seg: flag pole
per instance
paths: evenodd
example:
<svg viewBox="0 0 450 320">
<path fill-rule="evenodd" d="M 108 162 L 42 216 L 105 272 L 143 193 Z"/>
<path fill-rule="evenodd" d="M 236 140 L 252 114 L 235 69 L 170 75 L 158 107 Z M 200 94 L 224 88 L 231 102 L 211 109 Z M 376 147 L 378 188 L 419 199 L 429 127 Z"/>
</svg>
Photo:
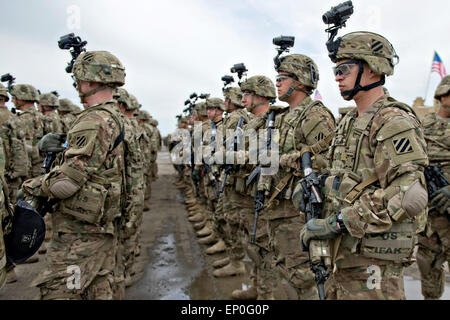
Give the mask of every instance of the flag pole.
<svg viewBox="0 0 450 320">
<path fill-rule="evenodd" d="M 427 98 L 427 97 L 429 85 L 430 80 L 432 71 L 429 71 L 428 79 L 427 82 L 425 90 L 424 101 L 424 106 Z M 433 55 L 432 62 L 432 66 L 433 64 L 434 58 L 436 54 L 436 52 L 435 50 Z"/>
</svg>

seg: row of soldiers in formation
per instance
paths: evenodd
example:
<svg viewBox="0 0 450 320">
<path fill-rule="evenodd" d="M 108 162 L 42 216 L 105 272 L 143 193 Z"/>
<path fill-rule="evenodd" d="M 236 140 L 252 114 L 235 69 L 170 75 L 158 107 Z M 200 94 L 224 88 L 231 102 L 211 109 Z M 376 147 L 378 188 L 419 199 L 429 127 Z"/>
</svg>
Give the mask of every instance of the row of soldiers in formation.
<svg viewBox="0 0 450 320">
<path fill-rule="evenodd" d="M 123 299 L 126 284 L 131 285 L 135 271 L 133 265 L 140 252 L 140 231 L 144 209 L 148 211 L 151 192 L 151 183 L 158 177 L 156 159 L 162 143 L 157 120 L 141 107 L 136 97 L 119 87 L 124 84 L 125 72 L 119 60 L 110 53 L 103 51 L 82 53 L 73 65 L 77 89 L 84 107 L 83 111 L 67 99 L 59 99 L 54 93 L 40 94 L 32 85 L 18 84 L 6 88 L 0 84 L 0 115 L 2 196 L 2 220 L 13 213 L 12 207 L 18 199 L 24 199 L 36 208 L 46 208 L 48 212 L 38 212 L 45 218 L 46 230 L 45 240 L 38 252 L 22 263 L 39 261 L 39 254 L 45 254 L 47 266 L 31 284 L 40 288 L 40 299 Z M 1 284 L 16 281 L 15 264 L 8 260 L 1 235 Z M 48 153 L 57 153 L 56 158 L 50 167 L 43 169 L 43 161 Z M 6 106 L 10 94 L 17 113 L 12 113 Z M 2 231 L 6 234 L 11 231 L 12 225 L 3 225 Z M 50 208 L 41 205 L 47 202 L 51 204 Z M 101 64 L 100 70 L 92 69 Z"/>
<path fill-rule="evenodd" d="M 212 141 L 207 132 L 220 132 L 228 141 L 227 130 L 237 131 L 238 124 L 243 121 L 243 131 L 278 129 L 279 168 L 276 173 L 253 179 L 255 167 L 265 167 L 261 160 L 255 164 L 248 160 L 253 137 L 245 137 L 245 149 L 237 151 L 226 144 L 216 146 L 212 157 L 216 162 L 173 162 L 179 176 L 174 184 L 185 192 L 189 220 L 197 231 L 198 242 L 207 245 L 206 254 L 226 253 L 226 258 L 215 260 L 213 276 L 228 277 L 246 273 L 244 256 L 251 258 L 250 278 L 253 284 L 247 289 L 236 288 L 230 295 L 235 299 L 278 299 L 275 288 L 282 288 L 286 299 L 405 299 L 402 270 L 417 260 L 422 280 L 422 295 L 428 299 L 439 299 L 443 293 L 445 278 L 443 264 L 450 259 L 449 235 L 450 187 L 443 187 L 429 195 L 424 171 L 427 166 L 439 166 L 448 181 L 450 177 L 450 76 L 443 79 L 434 96 L 441 104 L 439 110 L 419 119 L 413 109 L 391 97 L 383 87 L 385 76 L 393 75 L 395 51 L 390 42 L 383 36 L 369 32 L 355 32 L 344 36 L 330 54 L 336 64 L 333 71 L 343 98 L 347 101 L 354 100 L 357 106 L 338 121 L 321 101 L 315 101 L 310 97 L 318 82 L 318 68 L 310 57 L 300 54 L 285 55 L 276 67 L 276 84 L 263 75 L 249 77 L 237 87 L 223 87 L 224 98 L 209 98 L 196 104 L 188 116 L 179 116 L 178 129 L 170 136 L 172 159 L 182 156 L 181 145 L 194 143 L 194 123 L 200 120 L 203 136 L 203 145 L 198 152 L 208 154 L 204 148 Z M 270 103 L 276 98 L 288 103 L 290 107 L 278 107 Z M 308 156 L 312 157 L 312 173 L 303 171 L 306 167 Z M 218 198 L 217 189 L 223 182 L 226 186 Z M 184 133 L 188 129 L 192 138 L 186 140 Z"/>
</svg>

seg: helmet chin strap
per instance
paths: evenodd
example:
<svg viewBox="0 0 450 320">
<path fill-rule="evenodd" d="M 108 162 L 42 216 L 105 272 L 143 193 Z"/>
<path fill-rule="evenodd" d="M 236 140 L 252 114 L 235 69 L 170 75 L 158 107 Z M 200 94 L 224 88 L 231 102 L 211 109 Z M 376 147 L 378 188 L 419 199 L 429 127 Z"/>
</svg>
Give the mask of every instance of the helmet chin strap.
<svg viewBox="0 0 450 320">
<path fill-rule="evenodd" d="M 354 88 L 351 90 L 349 90 L 341 92 L 342 97 L 347 101 L 352 100 L 355 95 L 360 91 L 368 91 L 374 88 L 379 86 L 383 86 L 385 83 L 385 76 L 383 75 L 380 81 L 378 81 L 369 85 L 363 87 L 360 83 L 364 69 L 364 65 L 362 61 L 358 61 L 358 69 L 359 67 L 358 74 L 357 79 L 356 79 Z"/>
<path fill-rule="evenodd" d="M 252 113 L 254 109 L 260 106 L 266 104 L 263 102 L 256 104 L 254 104 L 254 95 L 252 95 L 251 100 L 251 102 L 249 112 L 251 112 Z"/>
<path fill-rule="evenodd" d="M 106 89 L 110 87 L 106 85 L 102 85 L 89 91 L 85 93 L 83 93 L 80 91 L 79 90 L 79 95 L 81 102 L 81 103 L 85 103 L 85 98 L 87 98 L 89 96 L 93 95 L 98 92 Z"/>
<path fill-rule="evenodd" d="M 293 79 L 292 78 L 290 87 L 287 92 L 280 97 L 279 98 L 280 101 L 282 101 L 286 102 L 290 96 L 291 96 L 294 91 L 294 90 L 304 92 L 308 97 L 309 95 L 306 90 L 297 86 L 295 86 L 295 80 Z"/>
</svg>

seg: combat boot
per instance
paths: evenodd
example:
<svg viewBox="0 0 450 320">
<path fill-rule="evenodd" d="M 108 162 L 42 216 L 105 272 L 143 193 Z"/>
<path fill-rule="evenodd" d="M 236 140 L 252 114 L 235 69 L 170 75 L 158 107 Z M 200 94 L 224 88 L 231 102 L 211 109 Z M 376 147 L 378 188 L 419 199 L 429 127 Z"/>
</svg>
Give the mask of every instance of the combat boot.
<svg viewBox="0 0 450 320">
<path fill-rule="evenodd" d="M 196 233 L 198 237 L 202 237 L 207 236 L 213 233 L 213 231 L 209 226 L 207 223 L 201 230 Z"/>
<path fill-rule="evenodd" d="M 198 243 L 208 245 L 206 244 L 211 244 L 217 241 L 217 238 L 213 231 L 209 236 L 205 237 L 202 238 L 197 241 L 200 242 Z"/>
<path fill-rule="evenodd" d="M 249 289 L 245 290 L 243 290 L 237 289 L 232 292 L 232 298 L 236 300 L 256 300 L 258 295 L 255 287 L 250 287 Z"/>
<path fill-rule="evenodd" d="M 222 239 L 218 239 L 220 240 L 215 244 L 207 249 L 205 252 L 205 253 L 210 255 L 223 252 L 226 250 L 226 246 L 224 241 Z"/>
<path fill-rule="evenodd" d="M 246 272 L 244 263 L 240 261 L 231 261 L 230 263 L 223 267 L 214 271 L 213 274 L 216 277 L 228 277 L 232 276 L 245 274 L 245 272 Z"/>
<path fill-rule="evenodd" d="M 203 220 L 204 219 L 204 215 L 200 212 L 199 212 L 193 216 L 188 218 L 188 221 L 193 222 L 199 222 Z"/>
<path fill-rule="evenodd" d="M 212 265 L 215 268 L 220 268 L 230 263 L 230 259 L 229 257 L 225 257 L 225 258 L 214 261 Z"/>
</svg>

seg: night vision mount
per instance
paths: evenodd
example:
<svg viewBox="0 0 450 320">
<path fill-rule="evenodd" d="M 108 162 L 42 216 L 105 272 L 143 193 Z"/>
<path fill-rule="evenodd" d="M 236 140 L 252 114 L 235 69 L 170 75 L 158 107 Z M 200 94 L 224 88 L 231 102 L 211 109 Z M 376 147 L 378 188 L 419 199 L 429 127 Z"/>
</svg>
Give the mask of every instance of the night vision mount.
<svg viewBox="0 0 450 320">
<path fill-rule="evenodd" d="M 323 22 L 329 25 L 334 25 L 325 30 L 325 31 L 329 33 L 329 38 L 326 44 L 329 54 L 330 59 L 334 62 L 336 62 L 336 57 L 339 46 L 341 41 L 340 37 L 335 40 L 334 39 L 336 36 L 339 29 L 346 26 L 346 22 L 354 12 L 352 1 L 347 1 L 333 7 L 322 16 Z"/>
<path fill-rule="evenodd" d="M 210 96 L 210 94 L 204 94 L 197 95 L 194 91 L 189 97 L 189 99 L 184 102 L 185 107 L 187 105 L 189 106 L 183 110 L 184 113 L 188 112 L 191 113 L 198 99 L 208 99 Z"/>
<path fill-rule="evenodd" d="M 248 71 L 244 63 L 237 63 L 239 64 L 234 64 L 234 66 L 230 69 L 231 73 L 237 73 L 237 75 L 239 79 L 238 84 L 240 85 L 242 81 L 241 81 L 243 76 L 245 75 L 246 77 L 246 72 Z M 223 81 L 223 78 L 222 79 Z"/>
<path fill-rule="evenodd" d="M 293 36 L 281 36 L 273 38 L 273 44 L 279 47 L 277 49 L 278 53 L 277 55 L 274 59 L 275 70 L 278 70 L 282 60 L 280 57 L 283 53 L 288 52 L 289 52 L 289 48 L 293 47 L 295 42 L 295 37 Z"/>
<path fill-rule="evenodd" d="M 72 73 L 73 64 L 77 58 L 81 53 L 86 51 L 85 46 L 87 45 L 87 41 L 83 41 L 79 36 L 75 36 L 74 33 L 71 33 L 60 37 L 60 40 L 58 41 L 58 45 L 60 49 L 65 50 L 70 50 L 71 56 L 72 56 L 72 60 L 68 63 L 68 65 L 65 69 L 67 73 Z"/>
<path fill-rule="evenodd" d="M 227 75 L 226 75 L 221 78 L 221 79 L 224 83 L 224 85 L 223 89 L 224 89 L 233 82 L 234 82 L 234 80 L 233 76 Z"/>
<path fill-rule="evenodd" d="M 3 82 L 8 82 L 7 88 L 8 86 L 8 91 L 11 91 L 14 82 L 16 78 L 14 77 L 9 73 L 2 75 L 0 81 Z"/>
</svg>

